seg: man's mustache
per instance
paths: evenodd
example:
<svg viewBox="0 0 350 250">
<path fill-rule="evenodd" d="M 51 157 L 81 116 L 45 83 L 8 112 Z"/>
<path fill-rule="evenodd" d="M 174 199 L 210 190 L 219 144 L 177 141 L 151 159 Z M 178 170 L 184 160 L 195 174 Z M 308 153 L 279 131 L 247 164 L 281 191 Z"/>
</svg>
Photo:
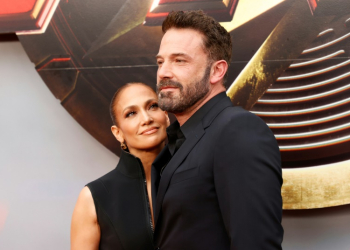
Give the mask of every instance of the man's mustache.
<svg viewBox="0 0 350 250">
<path fill-rule="evenodd" d="M 160 90 L 160 89 L 166 87 L 176 87 L 180 89 L 180 92 L 183 88 L 183 85 L 181 83 L 168 79 L 162 79 L 162 81 L 161 79 L 157 85 L 156 90 L 158 94 Z"/>
</svg>

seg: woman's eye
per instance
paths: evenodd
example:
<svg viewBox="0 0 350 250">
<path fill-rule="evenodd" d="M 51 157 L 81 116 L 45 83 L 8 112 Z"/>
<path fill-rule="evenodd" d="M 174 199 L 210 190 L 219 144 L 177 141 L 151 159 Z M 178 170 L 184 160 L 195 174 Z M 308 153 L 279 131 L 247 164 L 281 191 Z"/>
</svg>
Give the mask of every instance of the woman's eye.
<svg viewBox="0 0 350 250">
<path fill-rule="evenodd" d="M 136 114 L 136 112 L 134 111 L 130 111 L 132 112 L 128 112 L 126 115 L 126 118 L 132 116 Z"/>
<path fill-rule="evenodd" d="M 157 109 L 158 107 L 158 103 L 155 103 L 151 105 L 150 108 L 151 109 Z"/>
</svg>

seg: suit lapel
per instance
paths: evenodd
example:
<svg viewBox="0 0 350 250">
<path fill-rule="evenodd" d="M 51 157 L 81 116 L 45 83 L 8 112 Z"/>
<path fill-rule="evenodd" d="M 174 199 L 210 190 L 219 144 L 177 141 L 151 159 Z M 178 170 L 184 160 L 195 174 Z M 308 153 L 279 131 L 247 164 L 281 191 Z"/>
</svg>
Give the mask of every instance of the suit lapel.
<svg viewBox="0 0 350 250">
<path fill-rule="evenodd" d="M 160 213 L 164 197 L 167 190 L 172 177 L 176 169 L 180 166 L 183 161 L 202 137 L 205 133 L 205 129 L 210 126 L 212 122 L 225 108 L 234 106 L 228 97 L 221 100 L 209 111 L 198 125 L 190 137 L 185 140 L 172 159 L 167 146 L 166 146 L 156 159 L 153 164 L 152 173 L 152 188 L 154 188 L 154 193 L 152 190 L 152 195 L 154 214 L 155 226 L 157 223 Z M 163 172 L 159 181 L 159 175 L 162 167 L 166 166 Z"/>
<path fill-rule="evenodd" d="M 151 190 L 152 194 L 153 214 L 155 214 L 156 200 L 157 195 L 159 186 L 161 169 L 166 166 L 166 165 L 169 161 L 171 159 L 171 155 L 168 148 L 168 145 L 166 145 L 156 158 L 152 165 L 151 176 L 151 182 L 152 186 Z"/>
<path fill-rule="evenodd" d="M 201 123 L 199 123 L 194 133 L 188 138 L 187 137 L 185 141 L 178 150 L 175 155 L 171 159 L 162 173 L 160 181 L 157 195 L 156 199 L 155 214 L 154 219 L 155 217 L 155 225 L 157 221 L 163 200 L 165 194 L 169 185 L 172 176 L 175 171 L 197 143 L 205 133 Z"/>
</svg>

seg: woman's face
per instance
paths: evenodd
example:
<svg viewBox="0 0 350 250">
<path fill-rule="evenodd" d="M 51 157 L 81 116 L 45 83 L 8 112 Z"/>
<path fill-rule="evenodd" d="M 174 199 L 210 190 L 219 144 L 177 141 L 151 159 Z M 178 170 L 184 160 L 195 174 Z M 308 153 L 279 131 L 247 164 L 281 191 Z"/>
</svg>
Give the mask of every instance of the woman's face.
<svg viewBox="0 0 350 250">
<path fill-rule="evenodd" d="M 130 86 L 120 92 L 115 109 L 118 126 L 112 126 L 112 132 L 119 142 L 124 142 L 128 147 L 130 152 L 133 153 L 140 150 L 142 151 L 147 150 L 160 149 L 164 146 L 164 142 L 166 138 L 166 129 L 170 123 L 166 112 L 162 111 L 158 106 L 158 99 L 156 93 L 146 86 L 139 84 L 130 85 Z"/>
</svg>

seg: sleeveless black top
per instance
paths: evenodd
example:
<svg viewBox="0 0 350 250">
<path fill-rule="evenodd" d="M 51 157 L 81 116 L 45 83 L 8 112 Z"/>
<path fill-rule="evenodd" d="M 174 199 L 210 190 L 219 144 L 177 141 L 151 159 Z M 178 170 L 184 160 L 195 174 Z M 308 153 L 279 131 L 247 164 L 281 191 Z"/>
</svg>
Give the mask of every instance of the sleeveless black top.
<svg viewBox="0 0 350 250">
<path fill-rule="evenodd" d="M 98 222 L 101 230 L 101 235 L 99 249 L 102 250 L 149 250 L 153 250 L 153 231 L 149 203 L 143 166 L 140 160 L 132 155 L 122 150 L 120 160 L 116 168 L 100 178 L 86 185 L 92 194 L 96 210 Z"/>
</svg>

